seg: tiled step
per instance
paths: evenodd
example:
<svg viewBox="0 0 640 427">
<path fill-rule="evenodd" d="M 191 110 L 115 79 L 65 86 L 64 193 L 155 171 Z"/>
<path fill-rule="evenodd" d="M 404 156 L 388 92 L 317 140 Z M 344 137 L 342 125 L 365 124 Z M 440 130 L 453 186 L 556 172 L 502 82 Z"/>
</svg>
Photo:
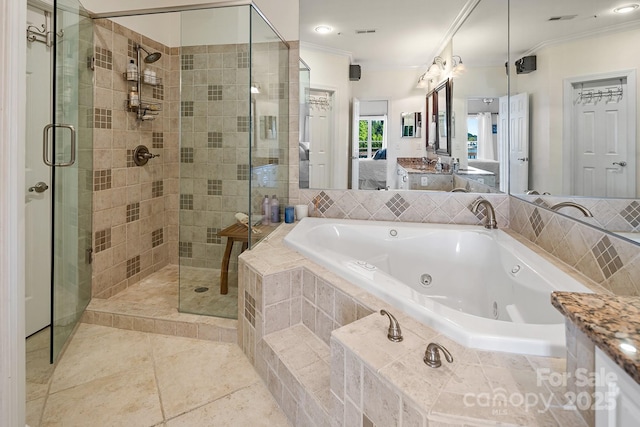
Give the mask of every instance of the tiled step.
<svg viewBox="0 0 640 427">
<path fill-rule="evenodd" d="M 85 311 L 81 319 L 83 323 L 93 324 L 143 332 L 200 339 L 221 342 L 237 343 L 237 320 L 181 313 L 175 308 L 166 308 L 126 301 L 114 301 L 102 299 L 93 299 Z"/>
<path fill-rule="evenodd" d="M 322 340 L 302 324 L 298 324 L 284 330 L 272 333 L 264 337 L 262 344 L 267 366 L 265 379 L 272 393 L 285 412 L 292 423 L 297 426 L 328 426 L 331 400 L 330 389 L 330 362 L 331 358 L 330 349 Z"/>
</svg>

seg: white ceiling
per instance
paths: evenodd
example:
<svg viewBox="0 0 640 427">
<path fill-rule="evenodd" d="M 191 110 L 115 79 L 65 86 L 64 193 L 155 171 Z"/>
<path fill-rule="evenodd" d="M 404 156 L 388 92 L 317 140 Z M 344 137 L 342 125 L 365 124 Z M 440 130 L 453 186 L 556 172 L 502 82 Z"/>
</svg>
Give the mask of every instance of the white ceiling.
<svg viewBox="0 0 640 427">
<path fill-rule="evenodd" d="M 300 42 L 351 53 L 353 63 L 371 67 L 420 67 L 428 65 L 441 45 L 444 37 L 467 2 L 463 0 L 403 0 L 399 1 L 379 0 L 300 0 Z M 630 14 L 622 15 L 613 13 L 613 8 L 640 0 L 511 0 L 511 41 L 512 59 L 518 58 L 536 46 L 598 31 L 619 29 L 640 23 L 640 9 Z M 462 56 L 465 64 L 479 66 L 505 64 L 507 53 L 507 0 L 482 0 L 453 38 L 453 53 Z M 314 32 L 314 27 L 322 24 L 333 26 L 334 32 L 328 35 L 320 35 Z M 551 16 L 577 15 L 574 19 L 566 21 L 548 21 Z M 376 34 L 356 35 L 355 30 L 376 29 Z"/>
</svg>

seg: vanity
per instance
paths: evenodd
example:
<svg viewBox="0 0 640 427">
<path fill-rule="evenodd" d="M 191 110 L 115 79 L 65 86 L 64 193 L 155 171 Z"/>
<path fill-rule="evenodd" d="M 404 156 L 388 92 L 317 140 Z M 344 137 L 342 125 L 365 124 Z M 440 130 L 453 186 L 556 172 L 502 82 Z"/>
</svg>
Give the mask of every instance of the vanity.
<svg viewBox="0 0 640 427">
<path fill-rule="evenodd" d="M 407 190 L 450 191 L 456 188 L 462 188 L 469 192 L 496 192 L 496 177 L 494 173 L 489 171 L 470 166 L 452 173 L 447 163 L 445 171 L 437 171 L 433 162 L 426 162 L 421 158 L 401 158 L 397 159 L 396 173 L 398 177 L 398 189 Z"/>
<path fill-rule="evenodd" d="M 554 292 L 551 298 L 552 304 L 566 317 L 567 361 L 566 379 L 569 391 L 575 399 L 575 404 L 589 424 L 598 427 L 637 427 L 640 416 L 640 297 L 623 297 L 611 295 Z"/>
</svg>

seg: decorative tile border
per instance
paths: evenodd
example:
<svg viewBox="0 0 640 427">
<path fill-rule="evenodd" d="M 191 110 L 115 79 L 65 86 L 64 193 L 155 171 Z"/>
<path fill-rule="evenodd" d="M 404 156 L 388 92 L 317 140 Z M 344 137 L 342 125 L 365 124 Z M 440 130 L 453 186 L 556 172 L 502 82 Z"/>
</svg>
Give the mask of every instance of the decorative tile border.
<svg viewBox="0 0 640 427">
<path fill-rule="evenodd" d="M 342 190 L 313 190 L 299 189 L 299 202 L 309 206 L 310 215 L 328 218 L 389 221 L 481 225 L 486 215 L 482 209 L 477 215 L 471 212 L 470 207 L 474 201 L 480 197 L 490 201 L 494 208 L 499 227 L 509 227 L 509 196 L 502 194 L 475 194 L 402 191 L 364 191 Z"/>
</svg>

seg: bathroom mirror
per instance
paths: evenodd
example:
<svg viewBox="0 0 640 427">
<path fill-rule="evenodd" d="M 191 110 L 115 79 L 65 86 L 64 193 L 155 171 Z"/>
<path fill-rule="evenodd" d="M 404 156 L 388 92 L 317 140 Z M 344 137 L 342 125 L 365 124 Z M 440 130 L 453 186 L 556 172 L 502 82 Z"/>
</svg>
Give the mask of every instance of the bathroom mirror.
<svg viewBox="0 0 640 427">
<path fill-rule="evenodd" d="M 451 0 L 444 3 L 432 0 L 404 0 L 401 8 L 385 0 L 328 0 L 321 2 L 310 0 L 300 0 L 300 56 L 310 68 L 310 89 L 331 92 L 333 101 L 326 111 L 326 133 L 332 144 L 325 153 L 330 160 L 331 182 L 323 186 L 314 185 L 311 178 L 309 188 L 340 189 L 354 188 L 353 170 L 352 153 L 350 144 L 353 119 L 354 97 L 361 101 L 385 100 L 389 102 L 386 159 L 376 162 L 387 162 L 385 188 L 399 188 L 396 172 L 397 158 L 424 158 L 430 119 L 426 113 L 425 98 L 428 89 L 417 87 L 418 79 L 424 73 L 434 57 L 442 48 L 443 40 L 468 0 Z M 412 137 L 403 137 L 404 130 L 402 119 L 402 112 L 421 113 L 422 131 Z M 349 66 L 353 64 L 361 65 L 360 80 L 349 81 Z M 314 29 L 321 25 L 329 25 L 334 31 L 321 35 Z M 318 130 L 319 121 L 311 116 L 311 131 Z M 311 140 L 309 163 L 313 164 L 313 138 Z M 507 38 L 505 21 L 503 40 Z M 435 7 L 439 10 L 437 14 L 432 13 Z"/>
<path fill-rule="evenodd" d="M 445 155 L 449 156 L 451 153 L 451 146 L 450 142 L 453 135 L 452 132 L 451 97 L 451 80 L 447 79 L 434 89 L 434 113 L 436 117 L 436 144 L 435 148 L 436 154 Z"/>
<path fill-rule="evenodd" d="M 511 186 L 513 195 L 547 208 L 560 201 L 572 200 L 589 208 L 595 217 L 586 219 L 578 210 L 562 209 L 561 213 L 612 232 L 629 233 L 639 232 L 638 201 L 640 187 L 637 91 L 637 71 L 640 61 L 634 53 L 640 40 L 640 8 L 625 14 L 615 12 L 621 2 L 610 0 L 541 0 L 534 2 L 511 2 L 510 25 L 511 54 L 510 63 L 512 99 L 518 96 L 528 98 L 528 149 L 525 154 L 511 160 L 512 169 L 527 168 L 528 185 L 518 188 Z M 514 66 L 516 60 L 534 55 L 536 59 L 535 68 L 526 64 L 518 72 Z M 541 195 L 526 195 L 528 189 Z"/>
<path fill-rule="evenodd" d="M 420 138 L 422 133 L 422 112 L 402 112 L 401 115 L 401 134 L 402 138 Z"/>
</svg>

